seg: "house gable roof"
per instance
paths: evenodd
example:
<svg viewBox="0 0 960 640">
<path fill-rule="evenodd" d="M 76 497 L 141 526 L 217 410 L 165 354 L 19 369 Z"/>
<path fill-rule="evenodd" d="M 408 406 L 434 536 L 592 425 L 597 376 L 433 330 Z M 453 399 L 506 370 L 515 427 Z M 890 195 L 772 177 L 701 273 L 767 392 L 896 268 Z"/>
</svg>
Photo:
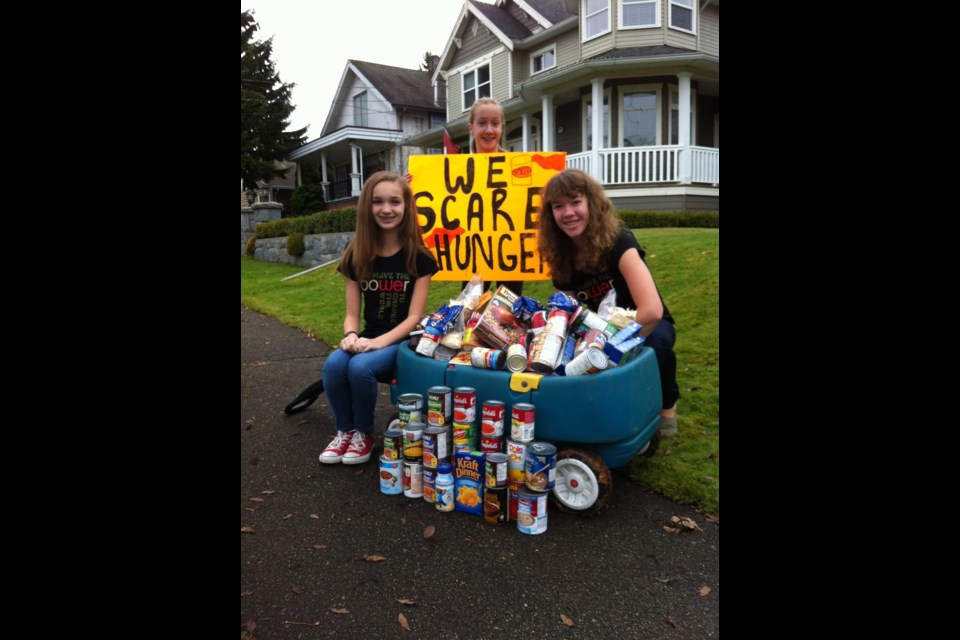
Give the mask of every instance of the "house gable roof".
<svg viewBox="0 0 960 640">
<path fill-rule="evenodd" d="M 348 60 L 341 76 L 335 96 L 327 115 L 320 138 L 329 134 L 328 127 L 334 114 L 346 104 L 346 98 L 340 95 L 348 85 L 346 81 L 348 74 L 352 73 L 379 99 L 395 107 L 399 106 L 412 107 L 439 112 L 443 112 L 442 108 L 434 104 L 432 86 L 430 76 L 426 71 L 396 67 L 362 61 Z"/>
<path fill-rule="evenodd" d="M 437 68 L 432 80 L 436 81 L 438 76 L 448 67 L 452 59 L 454 50 L 467 27 L 468 18 L 471 14 L 492 33 L 510 50 L 514 50 L 514 42 L 521 40 L 533 35 L 531 31 L 501 6 L 496 6 L 482 3 L 478 4 L 470 0 L 466 0 L 454 28 L 440 57 Z"/>
<path fill-rule="evenodd" d="M 567 12 L 564 8 L 563 3 L 557 0 L 511 0 L 518 6 L 524 9 L 529 15 L 542 24 L 544 28 L 548 28 L 574 15 Z"/>
<path fill-rule="evenodd" d="M 659 57 L 673 55 L 689 55 L 693 53 L 690 49 L 686 49 L 668 45 L 652 45 L 649 46 L 614 49 L 603 52 L 595 56 L 588 58 L 587 61 L 592 61 L 608 59 Z"/>
</svg>

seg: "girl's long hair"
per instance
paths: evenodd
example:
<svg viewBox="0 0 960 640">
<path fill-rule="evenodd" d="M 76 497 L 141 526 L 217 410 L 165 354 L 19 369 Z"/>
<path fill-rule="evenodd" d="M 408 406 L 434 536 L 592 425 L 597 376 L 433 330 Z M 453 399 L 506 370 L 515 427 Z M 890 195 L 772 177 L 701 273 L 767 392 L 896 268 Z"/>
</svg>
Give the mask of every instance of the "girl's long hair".
<svg viewBox="0 0 960 640">
<path fill-rule="evenodd" d="M 469 124 L 474 124 L 476 112 L 480 106 L 487 105 L 494 105 L 499 109 L 501 121 L 501 134 L 498 140 L 497 149 L 498 152 L 506 152 L 506 149 L 499 143 L 506 129 L 506 124 L 504 110 L 496 99 L 489 97 L 483 97 L 476 100 L 472 105 L 469 112 Z M 470 145 L 470 153 L 476 153 L 476 136 L 471 136 Z"/>
<path fill-rule="evenodd" d="M 585 199 L 590 213 L 587 227 L 583 234 L 584 241 L 580 250 L 584 259 L 584 271 L 588 273 L 601 273 L 606 270 L 606 260 L 610 251 L 616 243 L 621 227 L 621 220 L 614 214 L 612 202 L 607 198 L 601 185 L 589 175 L 579 169 L 567 169 L 551 177 L 541 193 L 541 205 L 538 223 L 539 228 L 538 247 L 541 258 L 549 265 L 553 278 L 563 284 L 572 280 L 574 259 L 578 251 L 571 238 L 558 227 L 552 212 L 552 202 L 561 197 L 572 198 L 579 195 Z"/>
<path fill-rule="evenodd" d="M 347 247 L 341 259 L 343 263 L 350 264 L 358 282 L 369 277 L 372 271 L 372 264 L 377 255 L 380 230 L 373 218 L 372 201 L 374 188 L 381 182 L 390 181 L 401 186 L 404 202 L 404 216 L 397 233 L 406 256 L 406 271 L 415 278 L 419 277 L 416 267 L 416 260 L 418 251 L 430 255 L 423 242 L 418 221 L 418 213 L 410 186 L 404 178 L 392 172 L 381 171 L 375 173 L 367 179 L 360 195 L 357 207 L 356 233 L 354 239 Z"/>
</svg>

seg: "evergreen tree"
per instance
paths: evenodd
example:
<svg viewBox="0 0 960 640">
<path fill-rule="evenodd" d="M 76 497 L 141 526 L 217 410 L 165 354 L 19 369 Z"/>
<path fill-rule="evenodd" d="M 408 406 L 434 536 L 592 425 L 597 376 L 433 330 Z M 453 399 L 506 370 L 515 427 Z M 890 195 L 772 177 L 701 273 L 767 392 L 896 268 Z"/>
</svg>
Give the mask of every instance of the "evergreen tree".
<svg viewBox="0 0 960 640">
<path fill-rule="evenodd" d="M 276 70 L 272 55 L 272 38 L 265 41 L 254 40 L 253 36 L 258 27 L 251 13 L 241 12 L 241 176 L 245 186 L 254 186 L 257 180 L 267 181 L 277 176 L 283 177 L 286 171 L 276 171 L 273 161 L 282 159 L 286 153 L 304 144 L 306 128 L 286 132 L 294 106 L 290 103 L 293 84 L 282 83 Z"/>
</svg>

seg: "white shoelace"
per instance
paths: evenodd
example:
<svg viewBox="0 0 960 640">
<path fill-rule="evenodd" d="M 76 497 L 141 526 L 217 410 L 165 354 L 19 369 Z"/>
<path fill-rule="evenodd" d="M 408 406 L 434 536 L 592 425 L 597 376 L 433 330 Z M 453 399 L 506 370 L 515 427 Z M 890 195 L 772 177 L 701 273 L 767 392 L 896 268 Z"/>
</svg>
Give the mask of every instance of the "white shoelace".
<svg viewBox="0 0 960 640">
<path fill-rule="evenodd" d="M 355 431 L 353 436 L 351 442 L 350 448 L 354 448 L 359 451 L 363 449 L 365 445 L 365 434 L 359 431 Z"/>
</svg>

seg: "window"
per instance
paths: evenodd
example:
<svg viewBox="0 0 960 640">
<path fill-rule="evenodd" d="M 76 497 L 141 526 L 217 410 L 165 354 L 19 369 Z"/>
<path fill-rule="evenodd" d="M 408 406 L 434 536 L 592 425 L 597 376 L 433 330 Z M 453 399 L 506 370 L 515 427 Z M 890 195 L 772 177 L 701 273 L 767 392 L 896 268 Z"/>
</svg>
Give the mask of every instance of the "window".
<svg viewBox="0 0 960 640">
<path fill-rule="evenodd" d="M 620 28 L 630 28 L 653 27 L 659 26 L 659 2 L 656 0 L 622 0 L 621 4 L 620 19 Z"/>
<path fill-rule="evenodd" d="M 593 149 L 592 130 L 592 120 L 593 114 L 592 95 L 588 95 L 583 98 L 584 125 L 583 146 L 584 151 L 589 151 Z M 603 107 L 603 119 L 601 127 L 603 140 L 600 148 L 610 148 L 610 111 L 609 107 L 610 89 L 604 90 Z"/>
<path fill-rule="evenodd" d="M 670 0 L 670 27 L 694 33 L 694 23 L 693 0 Z"/>
<path fill-rule="evenodd" d="M 468 110 L 478 98 L 491 96 L 490 73 L 490 66 L 488 64 L 477 68 L 468 72 L 464 72 L 462 76 L 463 82 L 463 110 Z"/>
<path fill-rule="evenodd" d="M 586 0 L 585 4 L 584 19 L 585 23 L 584 30 L 584 41 L 594 38 L 611 30 L 610 21 L 610 0 Z"/>
<path fill-rule="evenodd" d="M 367 106 L 367 92 L 363 92 L 353 97 L 354 121 L 354 125 L 360 127 L 367 127 L 368 125 L 367 115 L 368 111 Z"/>
<path fill-rule="evenodd" d="M 556 45 L 554 44 L 547 48 L 533 53 L 531 56 L 531 75 L 556 67 Z"/>
<path fill-rule="evenodd" d="M 430 114 L 430 129 L 434 129 L 443 126 L 445 122 L 445 117 L 441 114 Z"/>
<path fill-rule="evenodd" d="M 671 106 L 670 117 L 670 144 L 679 144 L 679 90 L 674 86 L 670 91 L 670 101 Z M 690 134 L 690 144 L 695 144 L 696 137 L 695 126 L 696 120 L 695 116 L 696 110 L 696 91 L 691 88 Z"/>
<path fill-rule="evenodd" d="M 620 145 L 624 147 L 651 146 L 660 144 L 660 126 L 661 120 L 659 111 L 660 99 L 660 89 L 655 85 L 621 86 L 620 95 Z"/>
</svg>

